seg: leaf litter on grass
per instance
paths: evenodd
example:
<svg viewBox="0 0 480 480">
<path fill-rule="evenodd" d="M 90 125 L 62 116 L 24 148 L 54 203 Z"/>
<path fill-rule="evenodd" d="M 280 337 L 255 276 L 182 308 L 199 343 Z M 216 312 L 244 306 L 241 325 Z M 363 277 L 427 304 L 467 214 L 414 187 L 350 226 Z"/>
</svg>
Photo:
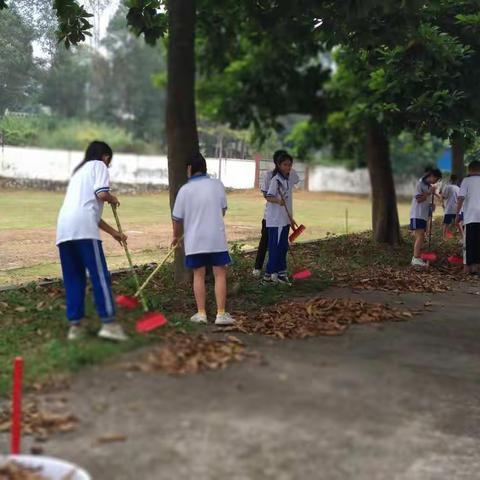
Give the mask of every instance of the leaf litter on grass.
<svg viewBox="0 0 480 480">
<path fill-rule="evenodd" d="M 246 347 L 239 339 L 233 336 L 229 336 L 224 339 L 212 339 L 202 334 L 193 336 L 185 334 L 174 333 L 168 337 L 164 343 L 148 352 L 142 360 L 126 365 L 129 370 L 146 372 L 163 371 L 172 375 L 181 375 L 192 374 L 207 370 L 217 370 L 226 368 L 230 363 L 242 361 L 253 354 L 247 352 Z"/>
<path fill-rule="evenodd" d="M 275 337 L 281 339 L 305 338 L 319 336 L 330 336 L 341 335 L 353 324 L 367 324 L 391 321 L 401 321 L 412 316 L 411 311 L 400 311 L 379 303 L 369 303 L 359 300 L 338 298 L 334 299 L 318 297 L 310 300 L 305 299 L 283 302 L 273 307 L 265 308 L 257 314 L 245 315 L 237 315 L 237 320 L 235 326 L 223 328 L 217 331 L 235 331 L 248 334 L 258 334 Z"/>
<path fill-rule="evenodd" d="M 356 290 L 368 290 L 422 293 L 420 292 L 437 293 L 449 291 L 451 288 L 443 278 L 436 272 L 411 268 L 375 267 L 371 267 L 360 271 L 350 272 L 343 272 L 337 275 L 335 283 L 339 286 L 348 286 Z"/>
</svg>

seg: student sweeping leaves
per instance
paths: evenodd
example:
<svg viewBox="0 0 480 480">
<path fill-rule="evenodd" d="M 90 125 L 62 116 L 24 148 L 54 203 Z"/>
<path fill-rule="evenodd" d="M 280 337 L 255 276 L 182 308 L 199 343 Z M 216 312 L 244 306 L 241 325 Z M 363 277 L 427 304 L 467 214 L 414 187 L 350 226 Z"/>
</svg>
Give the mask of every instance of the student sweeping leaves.
<svg viewBox="0 0 480 480">
<path fill-rule="evenodd" d="M 443 235 L 444 240 L 448 238 L 449 228 L 455 224 L 456 214 L 457 200 L 460 189 L 458 185 L 458 177 L 452 174 L 450 177 L 450 182 L 442 188 L 441 196 L 444 203 Z M 461 229 L 460 225 L 457 225 L 461 233 Z"/>
<path fill-rule="evenodd" d="M 475 160 L 470 163 L 468 169 L 468 176 L 462 180 L 458 196 L 457 207 L 457 214 L 456 223 L 459 224 L 461 220 L 460 215 L 463 208 L 463 222 L 465 230 L 466 271 L 473 274 L 478 274 L 480 265 L 480 161 Z"/>
<path fill-rule="evenodd" d="M 287 153 L 281 155 L 277 162 L 277 166 L 273 173 L 269 188 L 266 194 L 267 203 L 266 216 L 266 224 L 268 235 L 268 248 L 269 256 L 265 274 L 262 283 L 269 284 L 281 283 L 291 285 L 287 272 L 287 255 L 289 247 L 289 240 L 288 240 L 290 225 L 289 213 L 293 217 L 293 187 L 295 180 L 298 184 L 298 176 L 290 178 L 293 162 L 293 158 Z"/>
<path fill-rule="evenodd" d="M 261 276 L 268 248 L 268 234 L 266 224 L 266 212 L 268 203 L 265 205 L 264 216 L 262 220 L 261 237 L 259 243 L 253 272 L 253 276 L 259 278 Z M 281 156 L 288 154 L 286 150 L 277 150 L 273 156 L 274 168 L 276 169 L 267 171 L 263 179 L 261 186 L 261 192 L 265 200 L 269 189 L 272 178 L 276 171 L 278 161 Z M 293 184 L 297 184 L 299 180 L 298 174 L 292 169 L 290 173 L 290 180 Z"/>
<path fill-rule="evenodd" d="M 109 192 L 110 186 L 108 168 L 112 160 L 113 151 L 105 142 L 94 141 L 87 148 L 84 160 L 76 167 L 70 180 L 65 198 L 58 217 L 56 241 L 59 250 L 66 296 L 67 317 L 70 324 L 68 340 L 76 340 L 84 335 L 82 324 L 85 314 L 86 273 L 88 272 L 92 285 L 97 311 L 103 325 L 97 336 L 103 338 L 118 341 L 126 340 L 126 336 L 122 328 L 115 320 L 115 310 L 111 287 L 110 277 L 102 247 L 100 229 L 109 234 L 119 242 L 126 241 L 126 236 L 121 234 L 101 219 L 104 202 L 119 206 L 118 199 Z"/>
<path fill-rule="evenodd" d="M 425 239 L 425 234 L 427 230 L 427 225 L 430 209 L 432 205 L 432 200 L 436 191 L 434 186 L 442 177 L 442 173 L 437 169 L 428 169 L 420 180 L 417 182 L 415 194 L 412 200 L 410 215 L 410 228 L 415 234 L 414 250 L 411 265 L 417 267 L 426 267 L 427 263 L 421 259 L 421 254 L 422 249 Z"/>
<path fill-rule="evenodd" d="M 188 161 L 187 165 L 189 181 L 178 192 L 173 211 L 173 246 L 177 245 L 180 240 L 183 228 L 186 262 L 186 267 L 193 270 L 194 280 L 194 291 L 197 307 L 197 313 L 190 318 L 192 322 L 203 324 L 207 323 L 206 305 L 206 292 L 205 279 L 207 267 L 212 267 L 215 280 L 215 294 L 217 306 L 216 325 L 230 325 L 235 322 L 225 310 L 227 293 L 227 265 L 231 263 L 225 231 L 224 216 L 227 209 L 227 203 L 225 189 L 222 183 L 218 180 L 210 178 L 207 174 L 207 167 L 205 158 L 199 153 Z"/>
</svg>

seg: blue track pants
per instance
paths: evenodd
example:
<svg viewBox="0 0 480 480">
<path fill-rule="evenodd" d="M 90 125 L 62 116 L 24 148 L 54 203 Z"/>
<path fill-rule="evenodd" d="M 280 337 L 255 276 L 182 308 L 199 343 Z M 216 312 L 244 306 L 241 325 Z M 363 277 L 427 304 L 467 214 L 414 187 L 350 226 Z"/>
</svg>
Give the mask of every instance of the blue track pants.
<svg viewBox="0 0 480 480">
<path fill-rule="evenodd" d="M 288 237 L 290 226 L 282 227 L 267 227 L 268 235 L 268 250 L 269 256 L 266 271 L 267 274 L 285 274 L 287 271 L 287 255 L 289 247 Z"/>
<path fill-rule="evenodd" d="M 97 311 L 103 323 L 108 323 L 114 320 L 115 308 L 112 293 L 110 276 L 104 255 L 101 241 L 89 239 L 64 242 L 60 244 L 59 248 L 64 284 L 66 295 L 67 317 L 72 324 L 78 324 L 85 315 L 86 272 L 88 271 L 93 288 L 93 292 Z"/>
</svg>

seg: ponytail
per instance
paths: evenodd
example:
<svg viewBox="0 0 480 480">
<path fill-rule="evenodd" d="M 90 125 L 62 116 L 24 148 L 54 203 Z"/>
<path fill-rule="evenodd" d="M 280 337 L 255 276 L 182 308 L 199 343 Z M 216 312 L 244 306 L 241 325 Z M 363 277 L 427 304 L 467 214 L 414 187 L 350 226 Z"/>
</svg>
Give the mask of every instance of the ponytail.
<svg viewBox="0 0 480 480">
<path fill-rule="evenodd" d="M 77 165 L 73 171 L 72 176 L 82 167 L 89 161 L 101 160 L 105 156 L 113 157 L 113 152 L 111 148 L 107 143 L 100 141 L 92 141 L 85 151 L 85 156 L 81 163 Z"/>
</svg>

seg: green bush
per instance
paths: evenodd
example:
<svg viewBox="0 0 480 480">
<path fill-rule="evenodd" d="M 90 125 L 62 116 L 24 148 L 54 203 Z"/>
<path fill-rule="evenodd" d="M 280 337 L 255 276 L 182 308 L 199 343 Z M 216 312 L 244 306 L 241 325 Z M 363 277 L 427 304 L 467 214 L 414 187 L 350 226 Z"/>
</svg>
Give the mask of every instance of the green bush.
<svg viewBox="0 0 480 480">
<path fill-rule="evenodd" d="M 18 117 L 8 116 L 0 119 L 0 129 L 4 134 L 6 144 L 16 146 L 33 146 L 42 148 L 76 150 L 83 150 L 88 143 L 96 139 L 100 139 L 109 143 L 115 151 L 133 153 L 151 153 L 155 148 L 136 138 L 124 128 L 86 120 L 64 119 L 46 116 L 36 117 Z"/>
</svg>

